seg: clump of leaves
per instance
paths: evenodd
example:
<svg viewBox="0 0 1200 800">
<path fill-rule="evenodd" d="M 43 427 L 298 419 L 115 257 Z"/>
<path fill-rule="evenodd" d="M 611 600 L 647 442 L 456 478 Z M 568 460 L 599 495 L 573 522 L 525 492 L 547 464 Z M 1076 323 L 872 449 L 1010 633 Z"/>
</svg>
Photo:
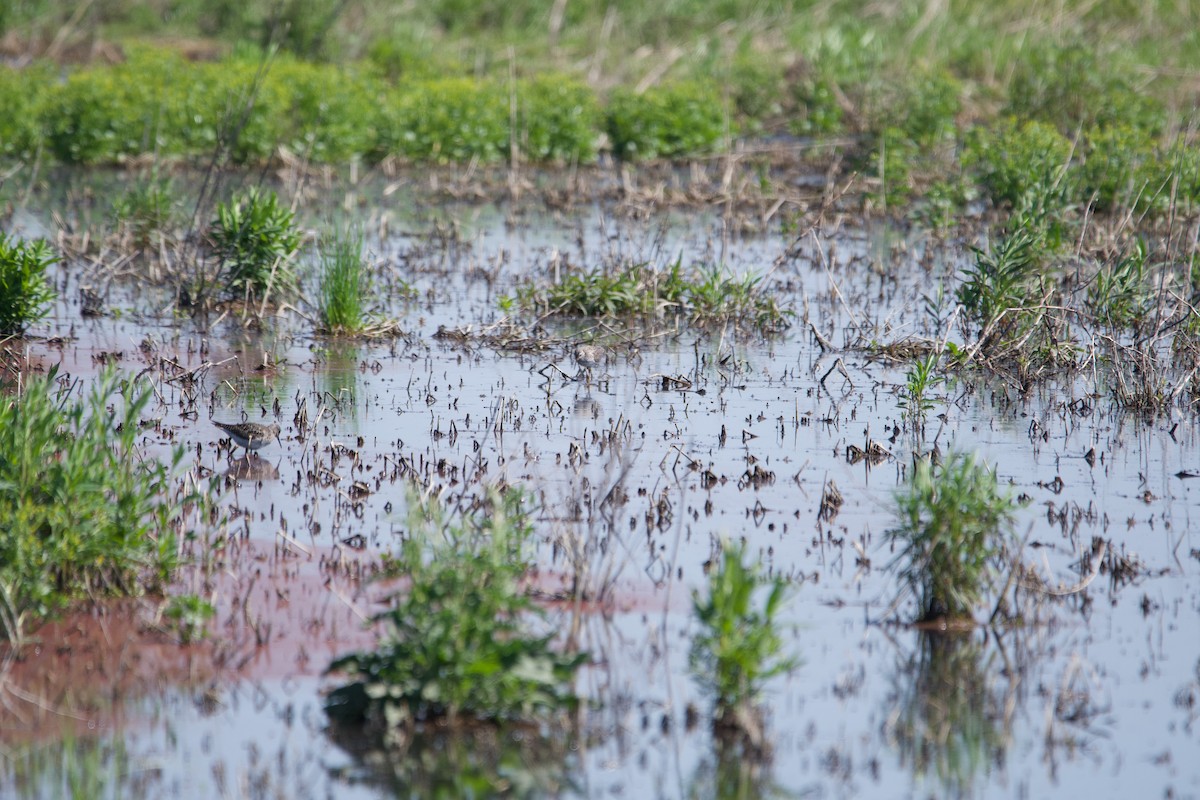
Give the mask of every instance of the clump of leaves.
<svg viewBox="0 0 1200 800">
<path fill-rule="evenodd" d="M 382 731 L 386 739 L 397 737 L 421 722 L 437 719 L 495 721 L 526 720 L 576 707 L 578 700 L 569 686 L 578 667 L 587 660 L 584 654 L 556 653 L 550 644 L 555 635 L 534 635 L 527 627 L 526 618 L 543 613 L 530 600 L 521 583 L 528 566 L 523 552 L 533 530 L 520 491 L 508 491 L 502 496 L 493 492 L 477 512 L 464 515 L 457 525 L 445 525 L 430 508 L 417 509 L 410 534 L 392 565 L 407 577 L 408 587 L 392 599 L 393 607 L 374 618 L 390 629 L 379 648 L 345 656 L 332 663 L 328 671 L 343 673 L 352 680 L 329 693 L 325 711 L 339 723 L 369 725 Z"/>
<path fill-rule="evenodd" d="M 20 334 L 48 313 L 48 304 L 57 296 L 45 278 L 46 269 L 60 260 L 46 241 L 41 239 L 24 242 L 0 232 L 0 335 Z"/>
<path fill-rule="evenodd" d="M 75 598 L 135 594 L 164 583 L 176 564 L 176 526 L 185 503 L 195 498 L 179 497 L 170 480 L 185 455 L 183 447 L 175 448 L 170 465 L 142 457 L 137 448 L 141 418 L 154 393 L 150 390 L 136 391 L 111 372 L 104 375 L 85 397 L 72 399 L 56 391 L 55 375 L 28 379 L 21 395 L 8 398 L 0 409 L 0 537 L 0 636 L 19 638 L 27 620 L 53 614 Z"/>
<path fill-rule="evenodd" d="M 918 599 L 918 622 L 941 619 L 968 620 L 985 595 L 996 571 L 995 564 L 1012 533 L 1014 502 L 1000 487 L 994 473 L 971 456 L 957 453 L 947 456 L 938 468 L 923 460 L 916 465 L 910 483 L 896 493 L 897 525 L 886 533 L 890 542 L 899 550 L 889 568 L 896 570 L 904 583 Z"/>
<path fill-rule="evenodd" d="M 1153 290 L 1148 284 L 1145 273 L 1147 253 L 1144 243 L 1139 239 L 1133 251 L 1097 273 L 1088 293 L 1088 306 L 1097 317 L 1112 327 L 1119 329 L 1134 323 L 1141 319 L 1151 301 Z"/>
<path fill-rule="evenodd" d="M 263 299 L 273 291 L 290 291 L 297 281 L 290 261 L 300 245 L 301 236 L 290 210 L 280 205 L 276 193 L 255 188 L 228 203 L 219 203 L 216 217 L 211 224 L 210 233 L 214 256 L 219 259 L 221 279 L 230 294 Z"/>
<path fill-rule="evenodd" d="M 727 114 L 721 95 L 713 86 L 696 82 L 683 82 L 650 89 L 640 95 L 626 90 L 615 92 L 608 107 L 606 126 L 614 154 L 623 159 L 669 158 L 696 155 L 714 150 L 727 132 Z"/>
<path fill-rule="evenodd" d="M 690 655 L 691 671 L 714 701 L 713 719 L 715 728 L 739 730 L 761 740 L 754 710 L 765 684 L 769 679 L 795 668 L 797 660 L 783 655 L 784 646 L 777 616 L 787 598 L 787 585 L 781 578 L 765 579 L 757 566 L 746 565 L 743 547 L 727 545 L 720 564 L 710 575 L 707 596 L 696 594 L 693 599 L 694 612 L 703 629 L 693 641 Z M 759 588 L 767 588 L 767 595 L 761 607 L 754 600 Z"/>
<path fill-rule="evenodd" d="M 1021 121 L 1007 118 L 993 129 L 976 128 L 968 138 L 966 149 L 963 155 L 963 165 L 977 174 L 982 185 L 995 204 L 1007 203 L 1016 207 L 1029 191 L 1039 184 L 1061 186 L 1072 154 L 1072 144 L 1051 125 L 1034 121 Z"/>
<path fill-rule="evenodd" d="M 964 282 L 957 291 L 957 297 L 968 315 L 978 321 L 985 331 L 1002 322 L 1004 315 L 1012 313 L 1003 328 L 1010 329 L 1020 311 L 1029 301 L 1029 290 L 1040 264 L 1042 238 L 1039 232 L 1026 227 L 1021 227 L 1008 235 L 1001 237 L 989 251 L 975 249 L 975 264 L 967 271 Z"/>
<path fill-rule="evenodd" d="M 924 421 L 927 412 L 933 408 L 933 401 L 928 394 L 937 386 L 945 382 L 946 378 L 936 371 L 942 354 L 936 349 L 932 349 L 923 357 L 917 359 L 906 374 L 906 385 L 899 401 L 900 407 L 906 411 L 915 425 L 920 426 Z"/>
</svg>

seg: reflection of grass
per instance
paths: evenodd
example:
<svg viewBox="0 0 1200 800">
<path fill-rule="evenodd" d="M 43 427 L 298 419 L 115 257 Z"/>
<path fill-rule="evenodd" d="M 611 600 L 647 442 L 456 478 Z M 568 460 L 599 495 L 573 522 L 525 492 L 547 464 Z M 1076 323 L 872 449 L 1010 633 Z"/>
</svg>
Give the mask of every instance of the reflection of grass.
<svg viewBox="0 0 1200 800">
<path fill-rule="evenodd" d="M 526 797 L 576 796 L 581 789 L 574 777 L 580 770 L 578 751 L 571 747 L 572 741 L 559 730 L 540 731 L 523 728 L 518 732 L 498 726 L 479 726 L 464 730 L 423 732 L 406 741 L 403 747 L 380 749 L 377 742 L 360 736 L 342 725 L 329 728 L 330 736 L 366 767 L 366 772 L 356 771 L 352 780 L 378 784 L 398 797 L 456 798 L 505 796 Z"/>
<path fill-rule="evenodd" d="M 699 267 L 685 272 L 680 259 L 664 271 L 643 263 L 616 272 L 596 270 L 568 275 L 552 286 L 527 285 L 517 291 L 519 305 L 545 313 L 568 315 L 610 317 L 648 316 L 663 317 L 678 313 L 700 326 L 728 323 L 765 332 L 777 331 L 787 327 L 794 312 L 784 307 L 761 283 L 761 277 L 747 274 L 739 278 L 726 275 L 719 267 Z"/>
<path fill-rule="evenodd" d="M 443 525 L 428 506 L 414 512 L 411 532 L 393 566 L 408 582 L 407 588 L 393 599 L 393 608 L 377 616 L 391 628 L 387 638 L 376 650 L 352 654 L 334 661 L 329 671 L 344 673 L 352 680 L 331 692 L 325 709 L 336 722 L 377 727 L 388 737 L 409 733 L 421 722 L 432 719 L 505 721 L 550 716 L 577 703 L 569 683 L 585 656 L 554 653 L 550 646 L 553 635 L 537 636 L 528 632 L 523 617 L 538 613 L 520 585 L 527 568 L 524 551 L 532 531 L 519 491 L 509 491 L 503 497 L 493 494 L 482 508 L 452 527 Z"/>
<path fill-rule="evenodd" d="M 941 618 L 969 619 L 984 596 L 993 574 L 992 560 L 1000 553 L 1012 524 L 1014 503 L 999 487 L 995 474 L 970 456 L 950 454 L 940 468 L 923 461 L 916 464 L 910 483 L 895 494 L 899 521 L 888 533 L 889 540 L 899 549 L 892 565 L 918 599 L 918 617 L 923 621 Z"/>
<path fill-rule="evenodd" d="M 184 456 L 183 447 L 175 449 L 173 466 L 141 458 L 137 447 L 142 417 L 153 393 L 119 389 L 117 376 L 109 374 L 85 397 L 73 400 L 56 394 L 53 377 L 28 379 L 21 397 L 8 399 L 0 410 L 0 546 L 0 634 L 12 639 L 21 636 L 26 620 L 54 613 L 73 599 L 111 594 L 135 594 L 162 583 L 176 563 L 175 524 L 182 502 L 172 494 L 169 478 Z M 116 417 L 107 408 L 115 399 Z"/>
<path fill-rule="evenodd" d="M 14 787 L 20 797 L 49 797 L 96 798 L 121 796 L 121 789 L 131 789 L 123 783 L 130 769 L 130 760 L 120 735 L 110 739 L 78 738 L 68 729 L 61 740 L 42 744 L 28 744 L 5 748 L 0 759 L 0 785 Z"/>
<path fill-rule="evenodd" d="M 932 773 L 940 782 L 947 796 L 970 797 L 975 774 L 1003 758 L 1008 736 L 1003 704 L 994 692 L 980 645 L 969 636 L 941 633 L 919 633 L 919 654 L 907 665 L 912 681 L 898 691 L 898 711 L 887 718 L 896 720 L 887 730 L 890 739 L 915 774 L 922 776 Z"/>
</svg>

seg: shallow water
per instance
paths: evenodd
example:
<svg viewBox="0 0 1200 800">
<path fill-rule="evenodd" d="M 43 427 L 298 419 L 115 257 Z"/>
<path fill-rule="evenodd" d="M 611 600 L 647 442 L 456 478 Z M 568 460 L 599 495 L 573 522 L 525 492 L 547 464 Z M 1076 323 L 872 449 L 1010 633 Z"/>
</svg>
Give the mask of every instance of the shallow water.
<svg viewBox="0 0 1200 800">
<path fill-rule="evenodd" d="M 1024 395 L 1001 379 L 960 381 L 936 388 L 922 447 L 977 451 L 1024 502 L 1015 527 L 1026 557 L 1053 586 L 1079 582 L 1077 564 L 1098 537 L 1145 568 L 1120 586 L 1103 571 L 1083 589 L 1042 605 L 1035 625 L 935 638 L 891 622 L 911 616 L 911 601 L 900 597 L 885 536 L 914 441 L 898 401 L 907 368 L 871 359 L 860 349 L 825 353 L 807 329 L 809 320 L 835 344 L 941 333 L 921 299 L 963 263 L 966 243 L 946 243 L 879 225 L 825 229 L 803 239 L 731 237 L 716 215 L 695 212 L 637 222 L 596 205 L 567 214 L 493 205 L 420 207 L 405 196 L 360 186 L 369 249 L 378 260 L 383 311 L 400 319 L 407 334 L 391 342 L 354 344 L 318 338 L 298 319 L 269 319 L 263 330 L 247 329 L 234 315 L 200 321 L 163 315 L 170 298 L 120 282 L 109 287 L 110 316 L 82 321 L 77 306 L 78 265 L 59 275 L 65 296 L 36 334 L 76 337 L 64 344 L 31 343 L 31 355 L 74 375 L 94 375 L 100 354 L 120 353 L 118 368 L 136 374 L 161 355 L 191 370 L 210 361 L 194 391 L 161 381 L 160 427 L 146 433 L 152 452 L 182 442 L 198 467 L 222 475 L 231 465 L 208 419 L 266 419 L 277 405 L 284 446 L 270 444 L 252 478 L 226 481 L 222 502 L 247 512 L 230 525 L 263 553 L 291 552 L 295 570 L 265 568 L 263 582 L 285 592 L 297 573 L 319 576 L 326 561 L 363 564 L 393 547 L 404 530 L 409 478 L 452 501 L 488 482 L 525 486 L 534 496 L 540 585 L 551 592 L 574 573 L 559 544 L 586 543 L 584 583 L 614 600 L 607 614 L 552 605 L 548 624 L 570 629 L 597 661 L 580 676 L 580 691 L 598 703 L 584 714 L 585 743 L 531 780 L 530 795 L 676 797 L 758 795 L 837 797 L 1200 794 L 1194 698 L 1200 694 L 1198 483 L 1179 475 L 1200 465 L 1195 415 L 1142 417 L 1110 408 L 1100 375 L 1067 376 Z M 472 773 L 460 760 L 385 783 L 329 740 L 320 703 L 325 652 L 300 660 L 285 641 L 296 627 L 280 618 L 274 639 L 253 658 L 214 692 L 186 685 L 140 701 L 145 715 L 114 730 L 99 713 L 96 725 L 124 743 L 132 768 L 105 783 L 108 794 L 158 796 L 421 796 Z M 439 328 L 480 330 L 501 319 L 497 300 L 527 278 L 548 279 L 557 255 L 578 264 L 722 260 L 732 272 L 756 271 L 802 315 L 787 334 L 769 341 L 686 329 L 614 347 L 601 375 L 576 381 L 567 345 L 521 354 L 435 337 Z M 784 637 L 802 665 L 767 690 L 774 764 L 758 772 L 719 756 L 704 724 L 688 729 L 686 708 L 707 706 L 688 673 L 691 595 L 725 537 L 744 540 L 772 571 L 795 580 Z M 369 587 L 303 583 L 321 617 L 373 609 Z M 28 236 L 50 230 L 47 208 L 34 203 L 9 223 Z M 845 450 L 878 439 L 894 454 L 878 464 L 848 462 Z M 823 485 L 835 481 L 846 501 L 832 522 L 817 520 Z M 444 246 L 429 236 L 434 220 L 458 220 L 458 239 Z M 255 560 L 231 555 L 226 570 L 243 586 Z M 413 286 L 417 300 L 383 297 L 400 279 Z M 302 407 L 315 427 L 302 440 L 293 419 Z M 565 338 L 581 328 L 545 322 L 548 333 Z M 604 502 L 619 483 L 625 503 Z M 264 602 L 255 613 L 288 615 Z M 354 480 L 370 491 L 351 499 Z M 350 646 L 348 632 L 325 639 Z"/>
</svg>

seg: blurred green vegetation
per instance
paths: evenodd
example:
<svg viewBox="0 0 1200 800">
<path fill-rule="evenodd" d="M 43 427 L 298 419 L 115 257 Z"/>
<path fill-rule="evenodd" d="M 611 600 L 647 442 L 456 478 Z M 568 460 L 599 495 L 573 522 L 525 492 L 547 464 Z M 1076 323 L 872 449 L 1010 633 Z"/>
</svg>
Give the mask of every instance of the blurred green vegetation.
<svg viewBox="0 0 1200 800">
<path fill-rule="evenodd" d="M 63 0 L 17 0 L 0 13 L 0 30 L 16 69 L 0 67 L 0 159 L 30 160 L 41 154 L 69 163 L 113 163 L 137 156 L 198 158 L 218 151 L 234 163 L 261 163 L 283 149 L 312 162 L 334 164 L 394 157 L 421 163 L 528 161 L 588 163 L 607 152 L 620 159 L 683 158 L 724 151 L 740 136 L 825 139 L 876 186 L 889 207 L 933 196 L 937 216 L 968 191 L 944 191 L 973 179 L 994 203 L 1012 204 L 1054 168 L 1071 203 L 1158 212 L 1174 201 L 1197 203 L 1196 128 L 1200 91 L 1188 77 L 1200 68 L 1200 5 L 1161 0 L 1140 4 L 1067 0 L 1050 7 L 1032 0 L 874 3 L 863 0 L 669 0 L 655 5 L 623 0 L 594 5 L 551 0 L 443 0 L 400 7 L 382 0 L 149 0 L 98 0 L 83 7 Z"/>
</svg>

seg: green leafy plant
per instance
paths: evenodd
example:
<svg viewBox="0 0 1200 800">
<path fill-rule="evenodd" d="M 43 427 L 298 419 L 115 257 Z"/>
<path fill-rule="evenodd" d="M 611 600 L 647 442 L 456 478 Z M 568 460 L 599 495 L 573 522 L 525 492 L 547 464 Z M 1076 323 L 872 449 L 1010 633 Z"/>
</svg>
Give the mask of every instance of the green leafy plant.
<svg viewBox="0 0 1200 800">
<path fill-rule="evenodd" d="M 274 191 L 252 189 L 228 203 L 219 203 L 216 217 L 209 228 L 214 257 L 219 258 L 222 281 L 231 294 L 262 298 L 272 292 L 285 293 L 294 289 L 296 280 L 291 260 L 300 245 L 301 237 L 290 210 L 281 206 Z"/>
<path fill-rule="evenodd" d="M 521 582 L 529 565 L 523 553 L 532 531 L 520 491 L 508 491 L 502 496 L 493 492 L 477 512 L 464 515 L 456 526 L 445 525 L 428 507 L 414 512 L 411 532 L 391 566 L 406 576 L 409 586 L 393 598 L 393 607 L 375 618 L 390 630 L 377 650 L 349 654 L 333 662 L 328 670 L 345 674 L 351 681 L 333 690 L 327 698 L 326 712 L 339 723 L 375 725 L 387 735 L 397 735 L 424 721 L 433 719 L 502 721 L 528 719 L 574 707 L 578 701 L 569 686 L 575 672 L 586 660 L 586 655 L 556 653 L 550 646 L 555 635 L 533 635 L 526 626 L 525 618 L 542 613 L 526 595 Z"/>
<path fill-rule="evenodd" d="M 1011 536 L 1014 504 L 1008 494 L 1000 489 L 995 474 L 972 456 L 956 453 L 948 455 L 939 468 L 925 461 L 917 462 L 910 482 L 895 494 L 898 522 L 886 535 L 897 551 L 890 566 L 918 600 L 918 622 L 941 619 L 968 620 L 984 597 L 995 572 L 995 563 Z"/>
<path fill-rule="evenodd" d="M 964 166 L 975 171 L 982 185 L 995 204 L 1006 203 L 1017 206 L 1035 184 L 1061 185 L 1072 153 L 1072 144 L 1051 125 L 1034 121 L 1020 121 L 1009 117 L 994 128 L 976 128 L 970 134 L 962 160 Z"/>
<path fill-rule="evenodd" d="M 1091 43 L 1078 42 L 1065 45 L 1057 41 L 1050 41 L 1031 48 L 1016 62 L 1008 92 L 1008 113 L 1025 118 L 1041 120 L 1065 131 L 1115 123 L 1134 125 L 1152 135 L 1160 134 L 1165 122 L 1165 111 L 1161 100 L 1145 90 L 1143 77 L 1137 74 L 1139 66 L 1116 52 L 1103 52 Z"/>
<path fill-rule="evenodd" d="M 609 103 L 606 126 L 614 154 L 623 159 L 669 158 L 702 154 L 715 149 L 726 134 L 727 113 L 721 95 L 711 86 L 698 83 L 678 83 L 648 90 L 641 95 L 626 91 L 615 92 Z"/>
<path fill-rule="evenodd" d="M 47 305 L 57 296 L 45 278 L 46 269 L 60 260 L 46 241 L 41 239 L 23 242 L 0 232 L 0 335 L 20 334 L 48 313 Z"/>
<path fill-rule="evenodd" d="M 176 492 L 171 479 L 184 457 L 184 448 L 175 448 L 170 465 L 142 457 L 137 447 L 142 417 L 154 392 L 121 385 L 115 373 L 109 372 L 82 398 L 73 399 L 55 392 L 55 376 L 29 378 L 20 397 L 9 397 L 0 408 L 0 520 L 0 633 L 9 638 L 20 638 L 28 619 L 46 617 L 76 598 L 136 594 L 162 585 L 177 563 L 176 528 L 186 503 L 198 498 Z"/>
<path fill-rule="evenodd" d="M 1000 322 L 1003 315 L 1013 312 L 1004 328 L 1011 330 L 1019 313 L 1029 302 L 1029 288 L 1036 274 L 1039 263 L 1042 238 L 1038 232 L 1027 227 L 1022 227 L 1002 238 L 988 251 L 975 249 L 975 264 L 967 271 L 964 282 L 958 289 L 957 296 L 969 316 L 977 320 L 985 331 Z"/>
<path fill-rule="evenodd" d="M 778 614 L 787 598 L 787 585 L 781 578 L 765 579 L 757 567 L 746 565 L 743 547 L 727 545 L 719 565 L 710 574 L 707 595 L 694 594 L 693 609 L 702 629 L 693 641 L 690 658 L 692 672 L 714 702 L 714 724 L 719 727 L 751 727 L 747 722 L 767 680 L 795 668 L 797 661 L 783 655 L 784 644 L 779 632 Z M 761 607 L 754 600 L 759 588 L 767 588 L 767 595 Z"/>
<path fill-rule="evenodd" d="M 1088 293 L 1088 305 L 1096 316 L 1114 328 L 1121 328 L 1136 322 L 1143 316 L 1153 297 L 1153 289 L 1147 282 L 1145 271 L 1147 256 L 1145 244 L 1139 239 L 1133 251 L 1097 273 Z"/>
<path fill-rule="evenodd" d="M 945 382 L 945 376 L 936 374 L 941 355 L 938 350 L 932 349 L 922 358 L 918 358 L 906 374 L 906 386 L 900 400 L 900 406 L 907 412 L 914 423 L 920 425 L 924 421 L 926 413 L 934 406 L 929 394 L 937 386 Z"/>
</svg>

